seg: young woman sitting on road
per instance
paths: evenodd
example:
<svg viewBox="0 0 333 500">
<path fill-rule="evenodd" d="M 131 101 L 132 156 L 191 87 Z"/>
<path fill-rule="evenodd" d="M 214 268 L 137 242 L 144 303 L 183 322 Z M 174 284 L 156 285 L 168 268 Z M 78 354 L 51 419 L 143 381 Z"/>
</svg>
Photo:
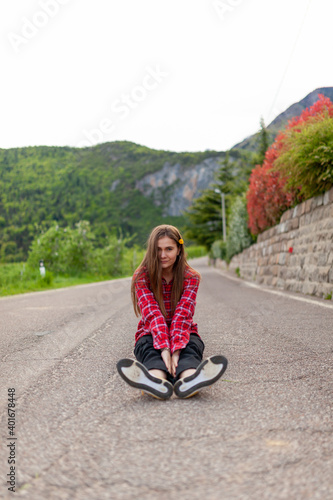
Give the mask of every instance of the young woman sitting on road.
<svg viewBox="0 0 333 500">
<path fill-rule="evenodd" d="M 187 264 L 183 240 L 178 229 L 170 225 L 162 225 L 154 228 L 149 237 L 146 254 L 132 278 L 132 298 L 135 314 L 141 317 L 135 337 L 134 355 L 137 359 L 121 359 L 117 364 L 118 373 L 128 384 L 160 399 L 167 399 L 174 393 L 180 398 L 191 397 L 205 387 L 211 385 L 221 377 L 227 366 L 227 359 L 220 355 L 215 355 L 203 361 L 204 343 L 198 333 L 197 324 L 193 322 L 197 293 L 201 275 Z"/>
</svg>

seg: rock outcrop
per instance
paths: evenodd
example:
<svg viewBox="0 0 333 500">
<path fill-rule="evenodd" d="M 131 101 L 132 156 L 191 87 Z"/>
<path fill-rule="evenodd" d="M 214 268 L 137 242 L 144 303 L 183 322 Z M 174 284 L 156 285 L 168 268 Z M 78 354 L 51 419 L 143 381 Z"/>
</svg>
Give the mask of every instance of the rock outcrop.
<svg viewBox="0 0 333 500">
<path fill-rule="evenodd" d="M 200 163 L 190 167 L 177 163 L 173 165 L 166 161 L 161 170 L 145 176 L 136 182 L 136 188 L 141 191 L 144 195 L 152 198 L 156 206 L 164 206 L 163 215 L 178 216 L 191 205 L 192 201 L 200 195 L 200 191 L 208 187 L 214 180 L 214 175 L 221 167 L 221 162 L 224 157 L 207 158 Z"/>
</svg>

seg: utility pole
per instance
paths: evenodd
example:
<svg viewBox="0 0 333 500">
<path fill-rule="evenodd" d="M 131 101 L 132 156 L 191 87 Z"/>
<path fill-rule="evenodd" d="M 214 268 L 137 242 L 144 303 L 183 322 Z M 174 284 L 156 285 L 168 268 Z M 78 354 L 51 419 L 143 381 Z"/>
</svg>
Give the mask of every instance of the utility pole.
<svg viewBox="0 0 333 500">
<path fill-rule="evenodd" d="M 214 191 L 217 193 L 221 195 L 221 201 L 222 219 L 222 230 L 223 240 L 225 243 L 226 239 L 226 226 L 225 207 L 225 194 L 219 189 L 217 187 Z"/>
</svg>

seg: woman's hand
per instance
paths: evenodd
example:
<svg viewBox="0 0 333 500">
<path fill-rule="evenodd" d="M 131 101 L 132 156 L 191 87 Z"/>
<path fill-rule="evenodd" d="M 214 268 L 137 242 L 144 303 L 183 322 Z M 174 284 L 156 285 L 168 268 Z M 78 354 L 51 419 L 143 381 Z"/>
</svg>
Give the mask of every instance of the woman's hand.
<svg viewBox="0 0 333 500">
<path fill-rule="evenodd" d="M 166 349 L 168 348 L 161 350 L 161 356 L 166 366 L 169 373 L 171 374 L 171 356 L 170 349 Z"/>
<path fill-rule="evenodd" d="M 176 375 L 176 371 L 178 364 L 180 354 L 181 350 L 180 349 L 173 352 L 171 359 L 171 373 L 174 378 Z"/>
</svg>

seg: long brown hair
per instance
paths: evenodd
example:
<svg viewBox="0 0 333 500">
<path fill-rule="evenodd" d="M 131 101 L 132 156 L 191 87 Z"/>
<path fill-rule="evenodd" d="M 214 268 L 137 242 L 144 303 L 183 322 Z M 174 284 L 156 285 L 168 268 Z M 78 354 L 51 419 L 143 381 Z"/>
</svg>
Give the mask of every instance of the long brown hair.
<svg viewBox="0 0 333 500">
<path fill-rule="evenodd" d="M 183 292 L 184 280 L 185 276 L 197 276 L 200 281 L 200 274 L 191 267 L 186 260 L 185 247 L 184 243 L 179 243 L 182 237 L 178 229 L 171 225 L 160 225 L 153 229 L 148 239 L 146 253 L 141 263 L 135 272 L 132 279 L 131 292 L 134 310 L 136 315 L 140 316 L 141 312 L 139 307 L 135 290 L 135 285 L 139 280 L 143 273 L 147 272 L 149 280 L 149 287 L 159 305 L 162 314 L 166 317 L 166 312 L 163 299 L 162 274 L 162 268 L 158 256 L 158 240 L 166 236 L 175 241 L 179 250 L 179 253 L 173 266 L 173 281 L 171 297 L 171 301 L 172 317 Z"/>
</svg>

